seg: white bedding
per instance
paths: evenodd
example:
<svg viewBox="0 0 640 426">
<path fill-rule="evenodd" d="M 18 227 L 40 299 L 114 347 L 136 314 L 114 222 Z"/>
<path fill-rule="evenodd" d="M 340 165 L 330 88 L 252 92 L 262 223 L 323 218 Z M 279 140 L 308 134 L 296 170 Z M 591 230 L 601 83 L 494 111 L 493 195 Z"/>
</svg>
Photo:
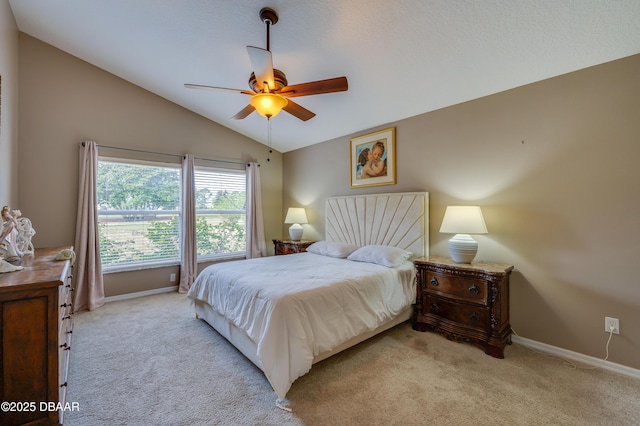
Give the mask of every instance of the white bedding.
<svg viewBox="0 0 640 426">
<path fill-rule="evenodd" d="M 245 332 L 256 345 L 261 367 L 280 400 L 284 399 L 292 383 L 310 370 L 314 356 L 333 349 L 347 340 L 373 329 L 395 317 L 415 302 L 415 271 L 412 263 L 408 261 L 396 269 L 378 265 L 328 257 L 310 253 L 300 253 L 283 256 L 273 256 L 211 265 L 201 272 L 188 293 L 188 297 L 205 302 L 226 319 Z"/>
</svg>

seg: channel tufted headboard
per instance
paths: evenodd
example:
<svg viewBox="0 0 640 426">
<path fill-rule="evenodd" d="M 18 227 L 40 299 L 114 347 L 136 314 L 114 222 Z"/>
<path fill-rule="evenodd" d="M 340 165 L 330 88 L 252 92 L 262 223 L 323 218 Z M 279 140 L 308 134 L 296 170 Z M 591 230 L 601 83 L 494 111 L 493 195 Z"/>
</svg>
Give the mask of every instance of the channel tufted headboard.
<svg viewBox="0 0 640 426">
<path fill-rule="evenodd" d="M 412 192 L 408 193 L 394 193 L 331 197 L 326 200 L 326 240 L 330 241 L 350 243 L 360 246 L 375 244 L 399 247 L 410 251 L 417 256 L 427 256 L 429 251 L 429 201 L 427 192 Z"/>
</svg>

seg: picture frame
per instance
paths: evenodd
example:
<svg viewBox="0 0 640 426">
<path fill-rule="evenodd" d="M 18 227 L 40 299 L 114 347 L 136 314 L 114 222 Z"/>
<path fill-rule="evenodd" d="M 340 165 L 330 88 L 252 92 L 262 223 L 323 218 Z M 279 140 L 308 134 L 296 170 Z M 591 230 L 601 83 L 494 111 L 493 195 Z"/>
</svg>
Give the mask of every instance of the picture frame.
<svg viewBox="0 0 640 426">
<path fill-rule="evenodd" d="M 393 127 L 350 139 L 350 184 L 351 188 L 396 184 L 396 163 L 395 154 L 396 148 L 395 131 L 395 127 Z"/>
</svg>

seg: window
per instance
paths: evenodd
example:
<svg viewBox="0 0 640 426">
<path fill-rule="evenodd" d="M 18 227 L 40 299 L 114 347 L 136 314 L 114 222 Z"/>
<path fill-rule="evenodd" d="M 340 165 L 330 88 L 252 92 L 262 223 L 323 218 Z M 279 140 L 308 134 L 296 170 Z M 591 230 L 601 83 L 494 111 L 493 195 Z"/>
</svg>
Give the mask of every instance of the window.
<svg viewBox="0 0 640 426">
<path fill-rule="evenodd" d="M 180 232 L 180 166 L 175 164 L 136 162 L 100 158 L 98 163 L 97 182 L 97 196 L 100 250 L 103 269 L 109 271 L 168 265 L 179 263 Z"/>
<path fill-rule="evenodd" d="M 198 260 L 209 260 L 222 257 L 244 254 L 246 250 L 246 171 L 197 167 L 194 172 L 196 192 L 196 235 Z"/>
<path fill-rule="evenodd" d="M 109 272 L 175 265 L 180 263 L 180 226 L 182 218 L 180 200 L 181 167 L 177 164 L 134 161 L 101 157 L 98 162 L 97 195 L 100 253 L 104 272 Z M 233 170 L 197 167 L 195 171 L 196 199 L 196 236 L 198 261 L 207 261 L 225 257 L 244 255 L 246 247 L 246 175 L 244 170 Z"/>
</svg>

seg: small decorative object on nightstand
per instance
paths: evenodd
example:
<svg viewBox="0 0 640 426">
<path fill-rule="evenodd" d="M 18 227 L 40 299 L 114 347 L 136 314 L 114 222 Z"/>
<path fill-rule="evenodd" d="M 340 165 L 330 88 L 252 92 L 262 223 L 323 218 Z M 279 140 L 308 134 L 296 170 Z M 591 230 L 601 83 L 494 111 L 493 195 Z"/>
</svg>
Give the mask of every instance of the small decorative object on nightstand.
<svg viewBox="0 0 640 426">
<path fill-rule="evenodd" d="M 303 233 L 303 227 L 299 224 L 307 223 L 307 217 L 304 208 L 289 208 L 285 220 L 285 224 L 292 224 L 289 230 L 289 234 L 292 241 L 300 241 L 302 237 Z"/>
<path fill-rule="evenodd" d="M 284 255 L 296 253 L 301 253 L 306 251 L 307 247 L 314 243 L 314 241 L 297 241 L 283 240 L 273 239 L 274 247 L 275 251 L 275 255 Z"/>
<path fill-rule="evenodd" d="M 434 256 L 414 259 L 417 270 L 417 297 L 412 319 L 413 329 L 419 331 L 433 330 L 454 341 L 472 343 L 484 349 L 485 353 L 497 358 L 504 358 L 504 347 L 511 342 L 511 328 L 509 322 L 509 278 L 514 266 L 484 262 L 476 262 L 469 264 L 456 263 L 452 259 Z"/>
</svg>

